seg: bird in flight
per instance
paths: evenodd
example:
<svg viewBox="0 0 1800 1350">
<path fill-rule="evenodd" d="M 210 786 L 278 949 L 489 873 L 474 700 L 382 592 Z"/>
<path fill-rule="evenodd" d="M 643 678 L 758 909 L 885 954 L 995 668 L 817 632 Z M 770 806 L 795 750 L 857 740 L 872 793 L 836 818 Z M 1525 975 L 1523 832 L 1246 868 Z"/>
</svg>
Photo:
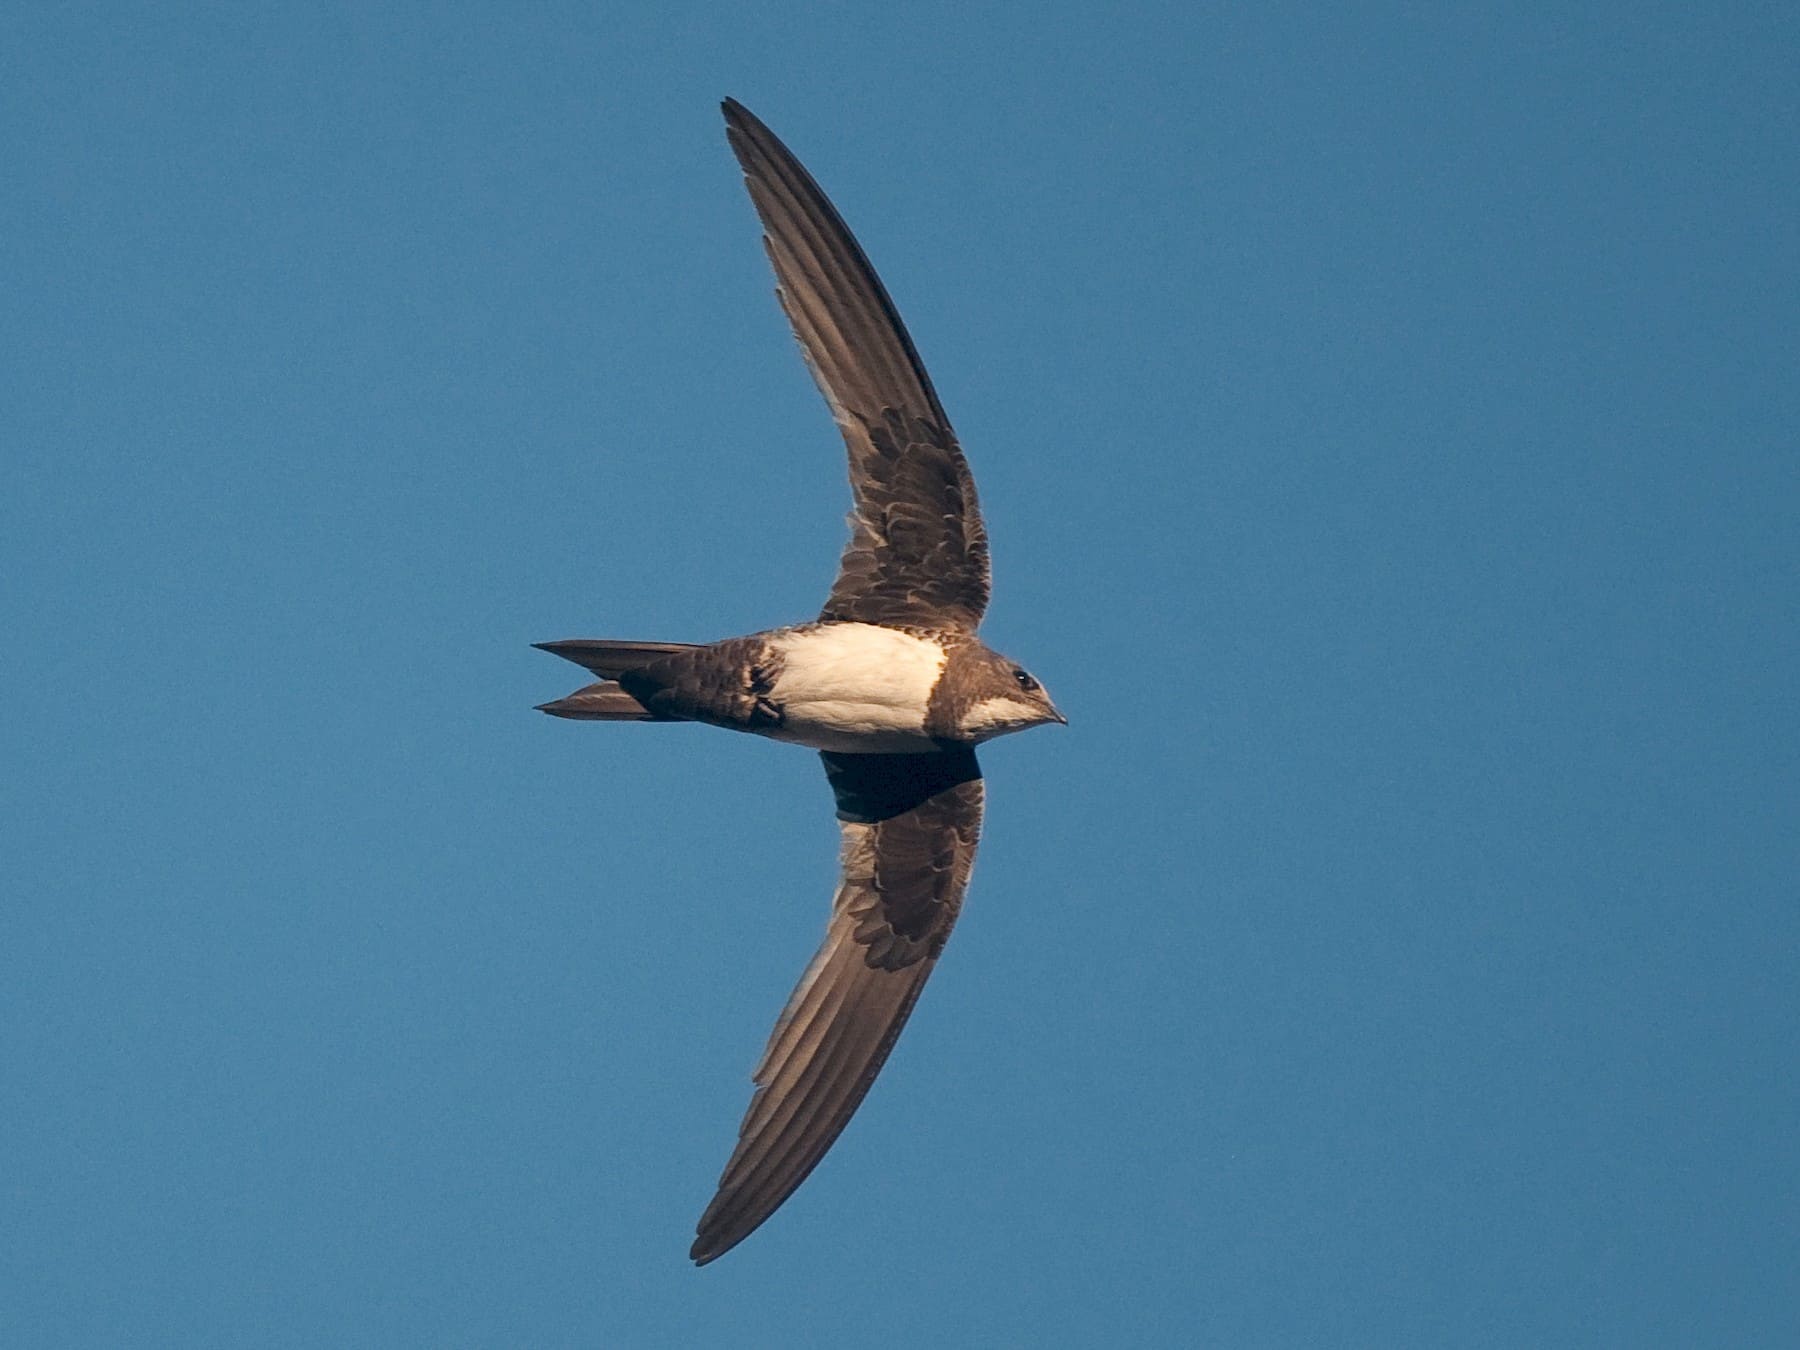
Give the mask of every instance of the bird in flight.
<svg viewBox="0 0 1800 1350">
<path fill-rule="evenodd" d="M 836 210 L 792 153 L 749 111 L 729 98 L 722 104 L 729 138 L 762 224 L 783 307 L 847 446 L 854 507 L 836 579 L 818 620 L 704 644 L 578 638 L 536 645 L 586 668 L 598 681 L 540 708 L 558 717 L 609 722 L 695 721 L 810 747 L 820 752 L 841 825 L 841 873 L 825 938 L 784 1008 L 753 1076 L 756 1090 L 689 1256 L 703 1266 L 745 1239 L 795 1191 L 841 1133 L 883 1065 L 950 935 L 969 880 L 983 814 L 984 786 L 973 747 L 994 737 L 1065 719 L 1035 677 L 976 638 L 990 594 L 989 551 L 972 477 L 951 425 L 887 292 Z"/>
</svg>

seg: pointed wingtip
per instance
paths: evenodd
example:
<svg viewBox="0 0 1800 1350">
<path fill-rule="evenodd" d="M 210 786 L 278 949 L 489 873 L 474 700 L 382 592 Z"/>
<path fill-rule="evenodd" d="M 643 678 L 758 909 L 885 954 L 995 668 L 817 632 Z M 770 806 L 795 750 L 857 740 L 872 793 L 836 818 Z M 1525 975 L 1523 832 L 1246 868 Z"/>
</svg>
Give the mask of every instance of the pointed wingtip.
<svg viewBox="0 0 1800 1350">
<path fill-rule="evenodd" d="M 696 1225 L 695 1236 L 688 1253 L 689 1259 L 697 1266 L 704 1266 L 717 1259 L 730 1249 L 736 1243 L 721 1241 L 721 1232 L 710 1224 L 717 1205 L 716 1194 Z"/>
<path fill-rule="evenodd" d="M 773 138 L 773 134 L 757 115 L 736 99 L 729 97 L 723 99 L 720 106 L 727 126 L 728 137 Z"/>
<path fill-rule="evenodd" d="M 728 1240 L 723 1240 L 723 1235 L 717 1232 L 711 1233 L 701 1230 L 689 1250 L 689 1259 L 698 1267 L 706 1266 L 732 1250 L 747 1234 Z"/>
</svg>

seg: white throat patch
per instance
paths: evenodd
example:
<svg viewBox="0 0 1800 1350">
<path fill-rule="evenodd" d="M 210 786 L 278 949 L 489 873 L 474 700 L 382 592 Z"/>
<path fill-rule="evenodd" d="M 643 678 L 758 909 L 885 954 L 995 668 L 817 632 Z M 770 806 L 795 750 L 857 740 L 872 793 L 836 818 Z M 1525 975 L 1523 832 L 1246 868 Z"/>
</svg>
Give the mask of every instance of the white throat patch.
<svg viewBox="0 0 1800 1350">
<path fill-rule="evenodd" d="M 962 719 L 960 729 L 966 735 L 976 739 L 986 739 L 1046 721 L 1041 709 L 1010 697 L 997 696 L 981 700 L 972 705 Z"/>
</svg>

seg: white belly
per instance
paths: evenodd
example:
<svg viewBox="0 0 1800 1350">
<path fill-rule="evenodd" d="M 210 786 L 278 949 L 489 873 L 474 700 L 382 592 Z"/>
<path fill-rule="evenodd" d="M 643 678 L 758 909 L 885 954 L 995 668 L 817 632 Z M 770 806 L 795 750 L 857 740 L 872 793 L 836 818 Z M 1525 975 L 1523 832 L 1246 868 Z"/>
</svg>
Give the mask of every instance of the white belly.
<svg viewBox="0 0 1800 1350">
<path fill-rule="evenodd" d="M 769 697 L 783 712 L 781 727 L 763 734 L 824 750 L 875 753 L 922 752 L 938 748 L 923 731 L 927 704 L 945 663 L 945 652 L 935 643 L 871 624 L 835 624 L 771 639 L 781 654 L 781 669 Z"/>
</svg>

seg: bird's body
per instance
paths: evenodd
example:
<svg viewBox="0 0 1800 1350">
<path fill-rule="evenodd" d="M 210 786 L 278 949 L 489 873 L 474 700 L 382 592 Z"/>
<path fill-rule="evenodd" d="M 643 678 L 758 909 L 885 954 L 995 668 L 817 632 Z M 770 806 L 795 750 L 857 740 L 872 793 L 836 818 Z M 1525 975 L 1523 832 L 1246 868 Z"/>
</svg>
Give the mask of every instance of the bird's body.
<svg viewBox="0 0 1800 1350">
<path fill-rule="evenodd" d="M 1014 696 L 1019 679 L 1008 661 L 970 634 L 849 622 L 813 622 L 695 646 L 579 640 L 539 645 L 605 676 L 602 683 L 542 707 L 549 712 L 584 720 L 692 720 L 818 749 L 842 753 L 931 754 L 957 743 L 974 744 L 1020 726 L 1044 721 L 1042 706 Z M 582 711 L 598 695 L 613 709 L 598 716 Z M 620 662 L 620 648 L 629 653 L 630 664 Z M 618 701 L 620 691 L 636 706 Z"/>
<path fill-rule="evenodd" d="M 541 708 L 564 718 L 612 722 L 699 722 L 817 749 L 835 797 L 842 836 L 841 877 L 825 940 L 784 1010 L 754 1075 L 757 1091 L 690 1255 L 704 1265 L 743 1239 L 790 1195 L 835 1140 L 885 1061 L 955 921 L 972 868 L 986 797 L 973 746 L 996 736 L 1063 719 L 1035 679 L 974 636 L 989 595 L 988 546 L 971 476 L 953 432 L 892 303 L 842 220 L 797 160 L 745 108 L 725 102 L 729 136 L 762 222 L 781 301 L 847 445 L 856 507 L 837 579 L 818 620 L 703 644 L 584 638 L 538 644 L 596 674 L 598 681 Z"/>
</svg>

